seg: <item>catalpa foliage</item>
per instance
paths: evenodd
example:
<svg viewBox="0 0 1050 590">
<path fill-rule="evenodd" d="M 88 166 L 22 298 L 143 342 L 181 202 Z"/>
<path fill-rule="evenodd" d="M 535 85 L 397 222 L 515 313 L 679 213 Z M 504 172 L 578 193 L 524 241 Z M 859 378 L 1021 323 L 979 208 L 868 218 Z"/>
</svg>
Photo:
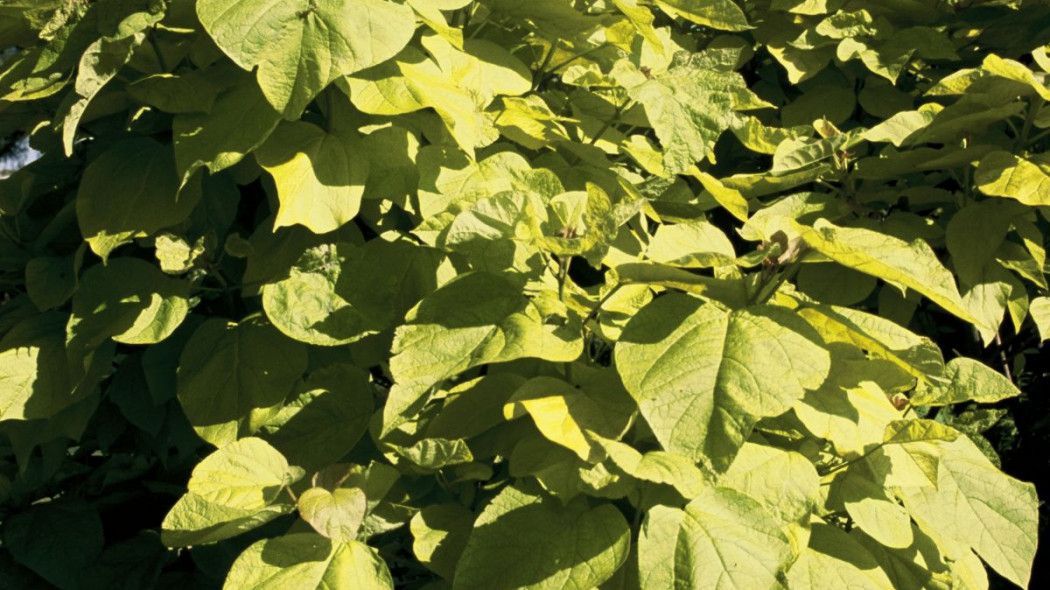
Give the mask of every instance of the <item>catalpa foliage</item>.
<svg viewBox="0 0 1050 590">
<path fill-rule="evenodd" d="M 1050 338 L 1045 232 L 1050 231 L 1050 9 L 1042 1 L 706 0 L 8 0 L 0 3 L 0 48 L 13 48 L 0 67 L 0 136 L 25 136 L 42 157 L 0 184 L 0 251 L 4 294 L 0 309 L 0 586 L 7 588 L 222 588 L 226 590 L 948 590 L 1030 585 L 1040 516 L 1035 488 L 1004 473 L 984 432 L 1003 416 L 1003 402 L 1022 394 L 1002 340 Z"/>
</svg>

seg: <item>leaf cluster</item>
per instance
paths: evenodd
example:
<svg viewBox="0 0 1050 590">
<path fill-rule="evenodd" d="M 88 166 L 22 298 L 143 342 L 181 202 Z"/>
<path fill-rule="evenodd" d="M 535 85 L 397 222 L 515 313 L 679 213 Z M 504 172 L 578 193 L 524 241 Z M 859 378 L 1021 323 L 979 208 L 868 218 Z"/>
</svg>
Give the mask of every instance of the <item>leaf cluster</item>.
<svg viewBox="0 0 1050 590">
<path fill-rule="evenodd" d="M 1040 376 L 1028 363 L 1050 333 L 1045 234 L 1050 230 L 1050 6 L 1023 0 L 2 0 L 0 15 L 0 136 L 27 142 L 40 156 L 0 183 L 0 587 L 337 590 L 629 590 L 986 589 L 996 583 L 1028 588 L 1040 534 L 1036 487 L 1002 472 L 993 441 Z"/>
</svg>

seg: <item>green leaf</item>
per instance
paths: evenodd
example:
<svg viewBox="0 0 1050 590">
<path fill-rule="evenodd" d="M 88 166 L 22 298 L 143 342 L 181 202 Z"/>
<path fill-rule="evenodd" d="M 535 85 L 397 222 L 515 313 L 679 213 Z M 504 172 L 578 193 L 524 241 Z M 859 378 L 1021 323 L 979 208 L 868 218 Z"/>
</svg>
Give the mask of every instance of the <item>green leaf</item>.
<svg viewBox="0 0 1050 590">
<path fill-rule="evenodd" d="M 981 282 L 987 265 L 995 261 L 996 253 L 1011 228 L 1012 221 L 1025 213 L 1024 208 L 1011 202 L 992 199 L 972 204 L 962 209 L 951 218 L 945 234 L 947 248 L 952 257 L 952 266 L 958 274 L 962 285 L 975 285 Z"/>
<path fill-rule="evenodd" d="M 475 148 L 489 145 L 498 138 L 493 116 L 485 111 L 497 95 L 518 96 L 531 89 L 531 77 L 526 67 L 518 59 L 498 45 L 479 39 L 466 39 L 461 51 L 439 36 L 427 35 L 420 40 L 429 57 L 411 46 L 397 56 L 394 61 L 349 77 L 347 82 L 354 105 L 366 113 L 386 115 L 407 113 L 430 107 L 435 110 L 456 142 L 466 153 L 472 153 Z"/>
<path fill-rule="evenodd" d="M 248 547 L 234 562 L 227 576 L 223 590 L 394 590 L 393 581 L 386 565 L 374 549 L 356 541 L 334 542 L 315 534 L 299 533 L 259 541 Z"/>
<path fill-rule="evenodd" d="M 669 70 L 628 89 L 631 98 L 642 104 L 664 150 L 664 165 L 670 175 L 684 172 L 699 161 L 713 154 L 714 145 L 722 133 L 734 123 L 733 112 L 769 106 L 748 89 L 742 77 L 717 53 L 690 54 L 678 54 Z"/>
<path fill-rule="evenodd" d="M 630 541 L 630 530 L 621 513 L 612 504 L 601 504 L 592 508 L 581 498 L 564 506 L 556 500 L 528 492 L 518 487 L 507 487 L 492 500 L 477 519 L 455 571 L 453 590 L 464 590 L 484 587 L 494 590 L 553 590 L 567 587 L 580 588 L 593 588 L 606 582 L 627 558 Z"/>
<path fill-rule="evenodd" d="M 313 487 L 303 492 L 298 500 L 298 507 L 301 517 L 307 522 L 321 535 L 336 542 L 352 542 L 356 539 L 367 509 L 367 499 L 364 491 L 357 488 L 338 488 L 332 491 L 319 487 Z"/>
<path fill-rule="evenodd" d="M 436 470 L 451 466 L 472 462 L 474 458 L 469 446 L 461 439 L 450 439 L 428 438 L 419 441 L 407 448 L 397 449 L 398 453 L 419 467 L 429 470 Z"/>
<path fill-rule="evenodd" d="M 74 500 L 38 504 L 5 519 L 3 531 L 4 546 L 17 562 L 31 569 L 44 579 L 62 590 L 80 588 L 80 574 L 99 557 L 103 548 L 103 524 L 97 511 L 82 502 Z"/>
<path fill-rule="evenodd" d="M 825 256 L 843 265 L 887 281 L 902 291 L 910 288 L 924 295 L 952 314 L 978 326 L 985 326 L 965 308 L 952 274 L 941 264 L 928 244 L 920 239 L 908 243 L 898 238 L 867 229 L 839 227 L 825 220 L 818 220 L 811 229 L 804 230 L 802 235 L 807 244 Z"/>
<path fill-rule="evenodd" d="M 469 539 L 474 519 L 474 514 L 458 504 L 430 504 L 418 512 L 411 520 L 410 527 L 413 538 L 412 550 L 417 559 L 428 568 L 437 573 L 447 580 L 453 580 L 456 565 Z"/>
<path fill-rule="evenodd" d="M 149 236 L 161 229 L 180 223 L 189 217 L 200 197 L 200 191 L 180 191 L 171 147 L 147 138 L 136 138 L 123 141 L 112 146 L 95 159 L 86 169 L 76 199 L 77 218 L 82 233 L 94 252 L 106 260 L 114 249 L 136 237 Z"/>
<path fill-rule="evenodd" d="M 255 433 L 266 423 L 275 418 L 295 382 L 306 368 L 306 353 L 301 345 L 284 337 L 271 326 L 257 318 L 249 318 L 237 324 L 213 317 L 199 327 L 187 343 L 180 359 L 178 373 L 178 398 L 194 430 L 204 439 L 220 447 L 233 442 L 238 438 Z"/>
<path fill-rule="evenodd" d="M 248 71 L 257 66 L 257 79 L 268 101 L 288 119 L 297 118 L 313 98 L 335 79 L 390 59 L 408 43 L 415 29 L 415 18 L 409 6 L 385 0 L 298 0 L 276 4 L 258 0 L 201 0 L 197 5 L 197 13 L 201 23 L 218 46 L 237 64 Z"/>
<path fill-rule="evenodd" d="M 808 389 L 816 389 L 828 374 L 830 359 L 818 336 L 803 320 L 789 310 L 768 306 L 755 307 L 729 312 L 685 295 L 667 295 L 646 306 L 627 324 L 615 352 L 616 365 L 626 387 L 638 403 L 642 415 L 665 450 L 709 463 L 719 470 L 725 470 L 759 418 L 781 414 Z"/>
<path fill-rule="evenodd" d="M 441 408 L 427 424 L 426 433 L 428 437 L 451 439 L 470 439 L 504 422 L 503 407 L 510 397 L 520 386 L 526 382 L 526 378 L 515 373 L 493 373 L 455 385 L 442 393 L 445 397 Z"/>
<path fill-rule="evenodd" d="M 731 0 L 716 0 L 712 2 L 702 2 L 698 0 L 657 0 L 657 5 L 671 16 L 679 16 L 694 23 L 715 29 L 734 31 L 740 31 L 752 28 L 748 23 L 742 10 Z"/>
<path fill-rule="evenodd" d="M 32 317 L 13 327 L 0 342 L 0 420 L 26 420 L 49 419 L 84 398 L 96 384 L 91 378 L 77 384 L 78 375 L 68 369 L 64 331 L 67 318 L 65 314 L 54 312 Z M 104 351 L 95 361 L 109 362 Z"/>
<path fill-rule="evenodd" d="M 823 303 L 845 306 L 859 304 L 868 298 L 877 287 L 877 280 L 873 277 L 834 263 L 814 263 L 802 265 L 797 277 L 797 287 L 806 294 Z"/>
<path fill-rule="evenodd" d="M 543 263 L 540 244 L 545 245 L 544 228 L 552 224 L 542 198 L 534 194 L 517 191 L 506 191 L 478 201 L 455 217 L 438 240 L 438 246 L 467 256 L 474 267 L 480 270 L 498 270 L 510 268 L 526 273 L 536 274 L 542 271 Z M 551 250 L 558 244 L 549 244 Z"/>
<path fill-rule="evenodd" d="M 699 268 L 735 265 L 736 256 L 733 245 L 722 231 L 712 224 L 705 221 L 670 225 L 661 225 L 654 234 L 646 253 L 649 259 L 660 263 L 689 268 Z"/>
<path fill-rule="evenodd" d="M 953 442 L 940 445 L 943 450 L 938 463 L 936 487 L 908 487 L 901 490 L 903 500 L 910 514 L 922 528 L 971 548 L 998 573 L 1023 588 L 1028 587 L 1032 564 L 1035 555 L 1038 523 L 1038 502 L 1034 486 L 1019 481 L 997 470 L 965 436 Z"/>
<path fill-rule="evenodd" d="M 530 357 L 559 362 L 573 361 L 581 354 L 582 344 L 578 320 L 565 318 L 556 301 L 540 298 L 527 298 L 510 277 L 479 272 L 459 276 L 425 298 L 406 316 L 406 323 L 396 330 L 390 367 L 395 382 L 384 410 L 384 434 L 413 417 L 428 390 L 434 385 L 472 367 Z"/>
<path fill-rule="evenodd" d="M 223 89 L 222 85 L 210 75 L 212 70 L 196 70 L 183 75 L 179 74 L 161 73 L 143 77 L 127 85 L 126 90 L 135 100 L 154 106 L 163 111 L 176 114 L 185 113 L 207 113 L 211 111 L 219 94 Z"/>
<path fill-rule="evenodd" d="M 1018 61 L 1002 58 L 994 54 L 988 54 L 984 59 L 981 65 L 981 69 L 996 76 L 1019 83 L 1027 87 L 1027 92 L 1037 94 L 1042 100 L 1050 100 L 1050 91 L 1042 80 L 1035 75 L 1032 70 Z"/>
<path fill-rule="evenodd" d="M 958 356 L 946 365 L 945 382 L 925 389 L 921 389 L 912 396 L 911 403 L 915 405 L 939 406 L 972 401 L 983 403 L 992 403 L 1020 395 L 1021 391 L 1006 377 L 977 360 Z"/>
<path fill-rule="evenodd" d="M 294 481 L 293 472 L 282 455 L 261 439 L 249 437 L 234 442 L 214 452 L 196 466 L 188 486 L 188 491 L 210 501 L 221 501 L 227 506 L 248 509 L 259 509 L 273 503 L 284 487 Z"/>
<path fill-rule="evenodd" d="M 263 288 L 263 307 L 268 317 L 278 329 L 290 337 L 309 344 L 331 346 L 350 343 L 393 327 L 420 300 L 437 288 L 437 269 L 443 257 L 438 251 L 413 245 L 406 241 L 390 242 L 374 240 L 361 247 L 345 243 L 316 246 L 305 251 L 284 279 L 267 283 Z"/>
<path fill-rule="evenodd" d="M 706 300 L 713 301 L 731 308 L 747 306 L 748 294 L 744 282 L 734 277 L 722 279 L 695 274 L 678 268 L 657 264 L 641 262 L 622 264 L 613 269 L 610 277 L 615 284 L 626 285 L 644 285 L 675 289 L 696 295 Z"/>
<path fill-rule="evenodd" d="M 274 228 L 296 224 L 300 224 L 319 234 L 330 232 L 349 222 L 357 215 L 368 175 L 368 160 L 358 157 L 360 149 L 358 140 L 343 129 L 328 132 L 310 123 L 298 121 L 282 123 L 255 153 L 256 159 L 274 178 L 280 202 Z"/>
<path fill-rule="evenodd" d="M 806 545 L 809 535 L 809 518 L 820 502 L 820 479 L 811 461 L 799 453 L 781 450 L 775 447 L 746 443 L 741 448 L 728 471 L 717 480 L 719 486 L 738 491 L 757 501 L 779 522 L 795 553 L 799 555 Z"/>
<path fill-rule="evenodd" d="M 84 570 L 81 586 L 84 590 L 103 590 L 126 584 L 142 587 L 148 587 L 157 583 L 163 568 L 171 562 L 171 555 L 155 533 L 143 531 L 131 538 L 117 542 L 108 546 L 98 560 Z"/>
<path fill-rule="evenodd" d="M 72 313 L 67 326 L 67 345 L 71 361 L 87 357 L 92 350 L 109 338 L 119 343 L 140 345 L 157 343 L 169 337 L 187 316 L 189 309 L 189 287 L 186 282 L 165 276 L 158 268 L 139 259 L 122 257 L 111 261 L 105 265 L 96 265 L 83 274 L 80 286 L 73 298 Z"/>
<path fill-rule="evenodd" d="M 890 320 L 868 313 L 838 306 L 811 306 L 807 305 L 798 310 L 799 315 L 812 325 L 827 343 L 845 343 L 866 351 L 873 356 L 891 362 L 909 375 L 929 383 L 942 381 L 945 365 L 940 349 L 930 339 L 918 336 Z"/>
<path fill-rule="evenodd" d="M 198 239 L 192 246 L 182 238 L 169 233 L 164 233 L 156 237 L 155 243 L 156 249 L 155 253 L 162 271 L 168 274 L 182 274 L 192 269 L 195 264 L 206 252 L 205 238 Z"/>
<path fill-rule="evenodd" d="M 365 431 L 373 409 L 372 389 L 366 372 L 350 365 L 341 364 L 328 366 L 313 372 L 297 386 L 294 396 L 263 428 L 264 437 L 293 464 L 311 470 L 316 470 L 339 460 L 353 448 Z"/>
<path fill-rule="evenodd" d="M 176 116 L 172 124 L 173 139 L 177 174 L 181 183 L 185 184 L 199 168 L 205 167 L 213 174 L 233 166 L 264 143 L 277 126 L 281 118 L 279 113 L 268 103 L 256 83 L 246 76 L 234 76 L 235 85 L 217 98 L 213 107 L 208 113 L 189 113 Z"/>
<path fill-rule="evenodd" d="M 550 198 L 565 192 L 562 182 L 551 170 L 533 167 L 526 158 L 512 151 L 499 152 L 479 161 L 473 161 L 458 150 L 441 149 L 429 146 L 420 150 L 418 161 L 420 172 L 419 197 L 419 213 L 426 221 L 414 232 L 432 245 L 434 240 L 428 240 L 423 230 L 438 232 L 445 228 L 456 214 L 483 199 L 505 191 L 520 191 Z"/>
<path fill-rule="evenodd" d="M 162 525 L 162 539 L 167 546 L 185 546 L 216 542 L 254 528 L 291 510 L 290 504 L 278 501 L 280 493 L 302 475 L 289 465 L 282 455 L 259 438 L 244 438 L 219 449 L 197 464 L 187 485 L 187 492 L 170 510 Z"/>
<path fill-rule="evenodd" d="M 2 397 L 3 410 L 0 416 L 4 419 L 24 419 L 27 415 L 26 406 L 32 400 L 36 403 L 42 396 L 36 393 L 38 376 L 38 360 L 41 352 L 39 347 L 29 346 L 17 348 L 10 348 L 0 353 L 0 357 L 3 361 L 0 370 L 0 389 Z"/>
<path fill-rule="evenodd" d="M 575 453 L 584 461 L 597 462 L 599 453 L 591 441 L 592 434 L 614 439 L 619 437 L 627 426 L 634 412 L 634 405 L 620 384 L 609 377 L 616 377 L 611 373 L 593 372 L 587 382 L 574 385 L 553 377 L 535 377 L 524 384 L 512 395 L 503 411 L 509 419 L 528 414 L 532 419 L 543 436 L 555 443 L 562 445 Z"/>
<path fill-rule="evenodd" d="M 25 269 L 27 293 L 35 306 L 42 311 L 46 311 L 58 307 L 67 301 L 74 293 L 77 281 L 76 272 L 78 265 L 78 260 L 82 260 L 82 256 L 64 257 L 41 256 L 28 261 Z"/>
<path fill-rule="evenodd" d="M 686 499 L 695 498 L 707 484 L 708 477 L 694 462 L 684 457 L 663 451 L 649 451 L 642 454 L 629 445 L 618 441 L 595 437 L 597 441 L 602 447 L 612 464 L 631 476 L 644 481 L 669 485 L 673 487 Z"/>
<path fill-rule="evenodd" d="M 1036 206 L 1050 205 L 1050 163 L 1044 155 L 1037 155 L 1027 159 L 1002 151 L 994 151 L 987 154 L 981 159 L 974 176 L 974 182 L 981 191 L 990 196 L 1010 198 L 1027 205 Z"/>
<path fill-rule="evenodd" d="M 130 60 L 135 49 L 142 44 L 146 37 L 141 31 L 121 38 L 101 38 L 93 42 L 81 56 L 75 86 L 75 93 L 66 96 L 59 114 L 64 114 L 61 123 L 64 149 L 67 156 L 73 155 L 77 127 L 92 100 L 119 72 Z"/>
<path fill-rule="evenodd" d="M 682 510 L 665 506 L 656 506 L 648 512 L 638 539 L 638 554 L 642 590 L 688 588 L 698 590 L 746 590 L 777 587 L 777 574 L 788 565 L 791 555 L 790 544 L 773 518 L 754 500 L 744 494 L 726 488 L 708 487 Z"/>
<path fill-rule="evenodd" d="M 749 206 L 747 200 L 740 191 L 725 184 L 716 178 L 707 173 L 698 171 L 694 168 L 689 171 L 693 176 L 699 180 L 706 191 L 723 207 L 739 220 L 747 221 Z"/>
<path fill-rule="evenodd" d="M 809 546 L 787 572 L 787 579 L 791 588 L 815 590 L 826 588 L 855 588 L 859 590 L 896 590 L 873 556 L 847 534 L 835 527 L 821 522 L 814 522 Z"/>
<path fill-rule="evenodd" d="M 1037 327 L 1038 332 L 1041 342 L 1050 339 L 1050 297 L 1038 297 L 1032 299 L 1029 306 L 1029 313 Z"/>
<path fill-rule="evenodd" d="M 808 393 L 793 406 L 795 413 L 808 430 L 816 436 L 829 441 L 840 455 L 847 457 L 859 457 L 883 442 L 885 429 L 892 421 L 900 418 L 902 414 L 890 403 L 886 391 L 878 383 L 886 381 L 908 388 L 915 382 L 909 378 L 901 382 L 893 377 L 892 367 L 888 367 L 888 362 L 880 360 L 870 361 L 864 360 L 859 350 L 855 353 L 862 359 L 850 359 L 840 352 L 834 354 L 830 376 L 818 390 Z"/>
<path fill-rule="evenodd" d="M 860 529 L 884 546 L 892 548 L 908 548 L 914 543 L 914 537 L 908 512 L 884 489 L 880 482 L 873 479 L 861 470 L 849 469 L 846 474 L 836 479 L 830 493 L 841 501 L 846 511 Z"/>
</svg>

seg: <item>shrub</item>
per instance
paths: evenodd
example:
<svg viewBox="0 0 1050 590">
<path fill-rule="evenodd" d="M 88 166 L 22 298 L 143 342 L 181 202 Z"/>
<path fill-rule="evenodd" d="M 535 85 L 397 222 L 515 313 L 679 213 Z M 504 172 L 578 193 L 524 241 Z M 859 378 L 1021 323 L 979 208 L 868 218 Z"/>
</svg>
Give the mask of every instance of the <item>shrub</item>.
<svg viewBox="0 0 1050 590">
<path fill-rule="evenodd" d="M 1029 0 L 531 0 L 33 0 L 0 4 L 6 58 L 0 74 L 0 137 L 26 136 L 42 157 L 4 181 L 0 190 L 4 300 L 0 312 L 2 587 L 108 588 L 582 590 L 987 588 L 992 578 L 1027 587 L 1037 546 L 1038 501 L 1034 487 L 1004 474 L 986 433 L 1029 373 L 1024 359 L 1050 330 L 1045 263 L 1050 195 L 1049 6 Z"/>
</svg>

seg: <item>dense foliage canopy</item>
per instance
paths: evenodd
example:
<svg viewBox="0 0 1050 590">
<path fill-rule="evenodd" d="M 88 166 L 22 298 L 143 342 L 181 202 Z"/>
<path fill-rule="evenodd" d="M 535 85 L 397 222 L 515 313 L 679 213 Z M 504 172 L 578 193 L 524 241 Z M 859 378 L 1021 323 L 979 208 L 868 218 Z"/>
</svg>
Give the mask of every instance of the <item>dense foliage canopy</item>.
<svg viewBox="0 0 1050 590">
<path fill-rule="evenodd" d="M 1040 376 L 1031 364 L 1050 328 L 1045 236 L 1050 229 L 1050 4 L 1024 0 L 0 0 L 0 138 L 25 138 L 42 156 L 0 184 L 0 588 L 302 590 L 808 590 L 977 590 L 1030 584 L 1040 522 L 1036 489 L 999 469 L 1004 426 Z"/>
</svg>

